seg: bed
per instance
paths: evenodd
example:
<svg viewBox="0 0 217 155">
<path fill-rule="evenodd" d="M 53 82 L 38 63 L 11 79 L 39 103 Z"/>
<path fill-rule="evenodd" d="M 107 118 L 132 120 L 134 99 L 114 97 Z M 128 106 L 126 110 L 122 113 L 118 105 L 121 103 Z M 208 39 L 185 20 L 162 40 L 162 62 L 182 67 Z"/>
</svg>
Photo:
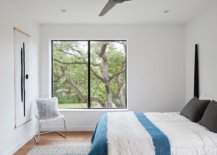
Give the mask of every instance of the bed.
<svg viewBox="0 0 217 155">
<path fill-rule="evenodd" d="M 217 134 L 210 131 L 197 123 L 192 122 L 188 119 L 178 113 L 145 113 L 123 112 L 113 112 L 103 115 L 97 125 L 92 137 L 92 146 L 89 155 L 217 155 Z"/>
</svg>

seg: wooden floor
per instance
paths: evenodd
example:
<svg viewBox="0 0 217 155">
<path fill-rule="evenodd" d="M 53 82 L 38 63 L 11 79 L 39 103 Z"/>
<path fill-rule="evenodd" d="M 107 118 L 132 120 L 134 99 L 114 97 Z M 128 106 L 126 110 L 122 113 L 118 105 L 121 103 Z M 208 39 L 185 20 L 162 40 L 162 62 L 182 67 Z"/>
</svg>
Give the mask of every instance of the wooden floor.
<svg viewBox="0 0 217 155">
<path fill-rule="evenodd" d="M 53 133 L 52 134 L 48 134 L 41 136 L 40 137 L 40 143 L 38 144 L 35 143 L 34 139 L 31 140 L 27 143 L 13 155 L 24 155 L 34 146 L 47 146 L 51 145 L 60 146 L 76 144 L 79 144 L 90 143 L 92 132 L 66 132 L 65 135 L 66 135 L 66 139 L 65 139 L 57 134 Z"/>
</svg>

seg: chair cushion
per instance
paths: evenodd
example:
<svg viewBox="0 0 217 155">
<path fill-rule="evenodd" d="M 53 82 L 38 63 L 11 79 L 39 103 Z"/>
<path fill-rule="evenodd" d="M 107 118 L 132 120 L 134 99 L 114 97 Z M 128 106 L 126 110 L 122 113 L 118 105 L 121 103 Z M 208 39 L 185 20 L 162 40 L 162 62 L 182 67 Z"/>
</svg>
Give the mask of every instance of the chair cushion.
<svg viewBox="0 0 217 155">
<path fill-rule="evenodd" d="M 187 103 L 183 109 L 182 108 L 181 115 L 182 115 L 194 122 L 198 122 L 202 118 L 203 114 L 206 109 L 208 104 L 209 104 L 210 101 L 208 100 L 199 100 L 198 98 L 194 98 L 192 99 Z"/>
<path fill-rule="evenodd" d="M 54 98 L 41 98 L 37 99 L 36 104 L 37 102 L 37 107 L 38 115 L 39 119 L 50 119 L 55 118 L 59 116 L 60 116 L 60 114 L 58 110 L 58 101 L 56 97 L 52 97 Z"/>
<path fill-rule="evenodd" d="M 217 133 L 217 103 L 216 101 L 212 101 L 208 106 L 204 113 L 204 114 L 202 118 L 199 122 L 199 124 L 200 124 L 205 127 L 209 129 L 211 131 Z"/>
</svg>

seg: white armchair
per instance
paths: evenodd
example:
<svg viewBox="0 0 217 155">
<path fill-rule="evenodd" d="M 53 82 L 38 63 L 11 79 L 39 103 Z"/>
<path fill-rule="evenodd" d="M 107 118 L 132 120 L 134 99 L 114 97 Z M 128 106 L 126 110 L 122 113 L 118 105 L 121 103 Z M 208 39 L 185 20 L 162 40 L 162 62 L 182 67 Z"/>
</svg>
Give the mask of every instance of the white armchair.
<svg viewBox="0 0 217 155">
<path fill-rule="evenodd" d="M 42 135 L 50 133 L 56 133 L 65 138 L 67 137 L 65 135 L 61 133 L 56 131 L 42 132 L 41 131 L 41 123 L 48 121 L 54 121 L 58 119 L 62 119 L 64 124 L 64 129 L 66 133 L 66 124 L 65 120 L 64 115 L 61 115 L 58 109 L 58 99 L 55 97 L 51 98 L 40 98 L 36 100 L 35 116 L 38 121 L 38 132 L 36 136 L 34 137 L 35 139 L 35 141 L 38 145 L 39 141 L 40 135 Z"/>
</svg>

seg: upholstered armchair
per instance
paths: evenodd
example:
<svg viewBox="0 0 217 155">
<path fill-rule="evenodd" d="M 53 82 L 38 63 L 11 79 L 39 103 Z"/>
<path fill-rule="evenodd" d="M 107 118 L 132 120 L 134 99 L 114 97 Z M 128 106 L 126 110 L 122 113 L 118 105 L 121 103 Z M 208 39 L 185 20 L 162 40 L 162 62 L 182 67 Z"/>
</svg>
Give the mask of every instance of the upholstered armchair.
<svg viewBox="0 0 217 155">
<path fill-rule="evenodd" d="M 56 133 L 65 138 L 66 136 L 63 134 L 57 131 L 55 131 L 41 132 L 41 124 L 44 122 L 50 121 L 54 121 L 59 119 L 63 120 L 63 126 L 66 133 L 66 124 L 65 120 L 64 115 L 61 115 L 58 109 L 58 99 L 55 97 L 51 98 L 40 98 L 36 100 L 35 115 L 35 116 L 38 121 L 38 132 L 36 136 L 34 137 L 37 144 L 39 143 L 39 140 L 40 136 L 45 134 L 52 133 Z"/>
</svg>

